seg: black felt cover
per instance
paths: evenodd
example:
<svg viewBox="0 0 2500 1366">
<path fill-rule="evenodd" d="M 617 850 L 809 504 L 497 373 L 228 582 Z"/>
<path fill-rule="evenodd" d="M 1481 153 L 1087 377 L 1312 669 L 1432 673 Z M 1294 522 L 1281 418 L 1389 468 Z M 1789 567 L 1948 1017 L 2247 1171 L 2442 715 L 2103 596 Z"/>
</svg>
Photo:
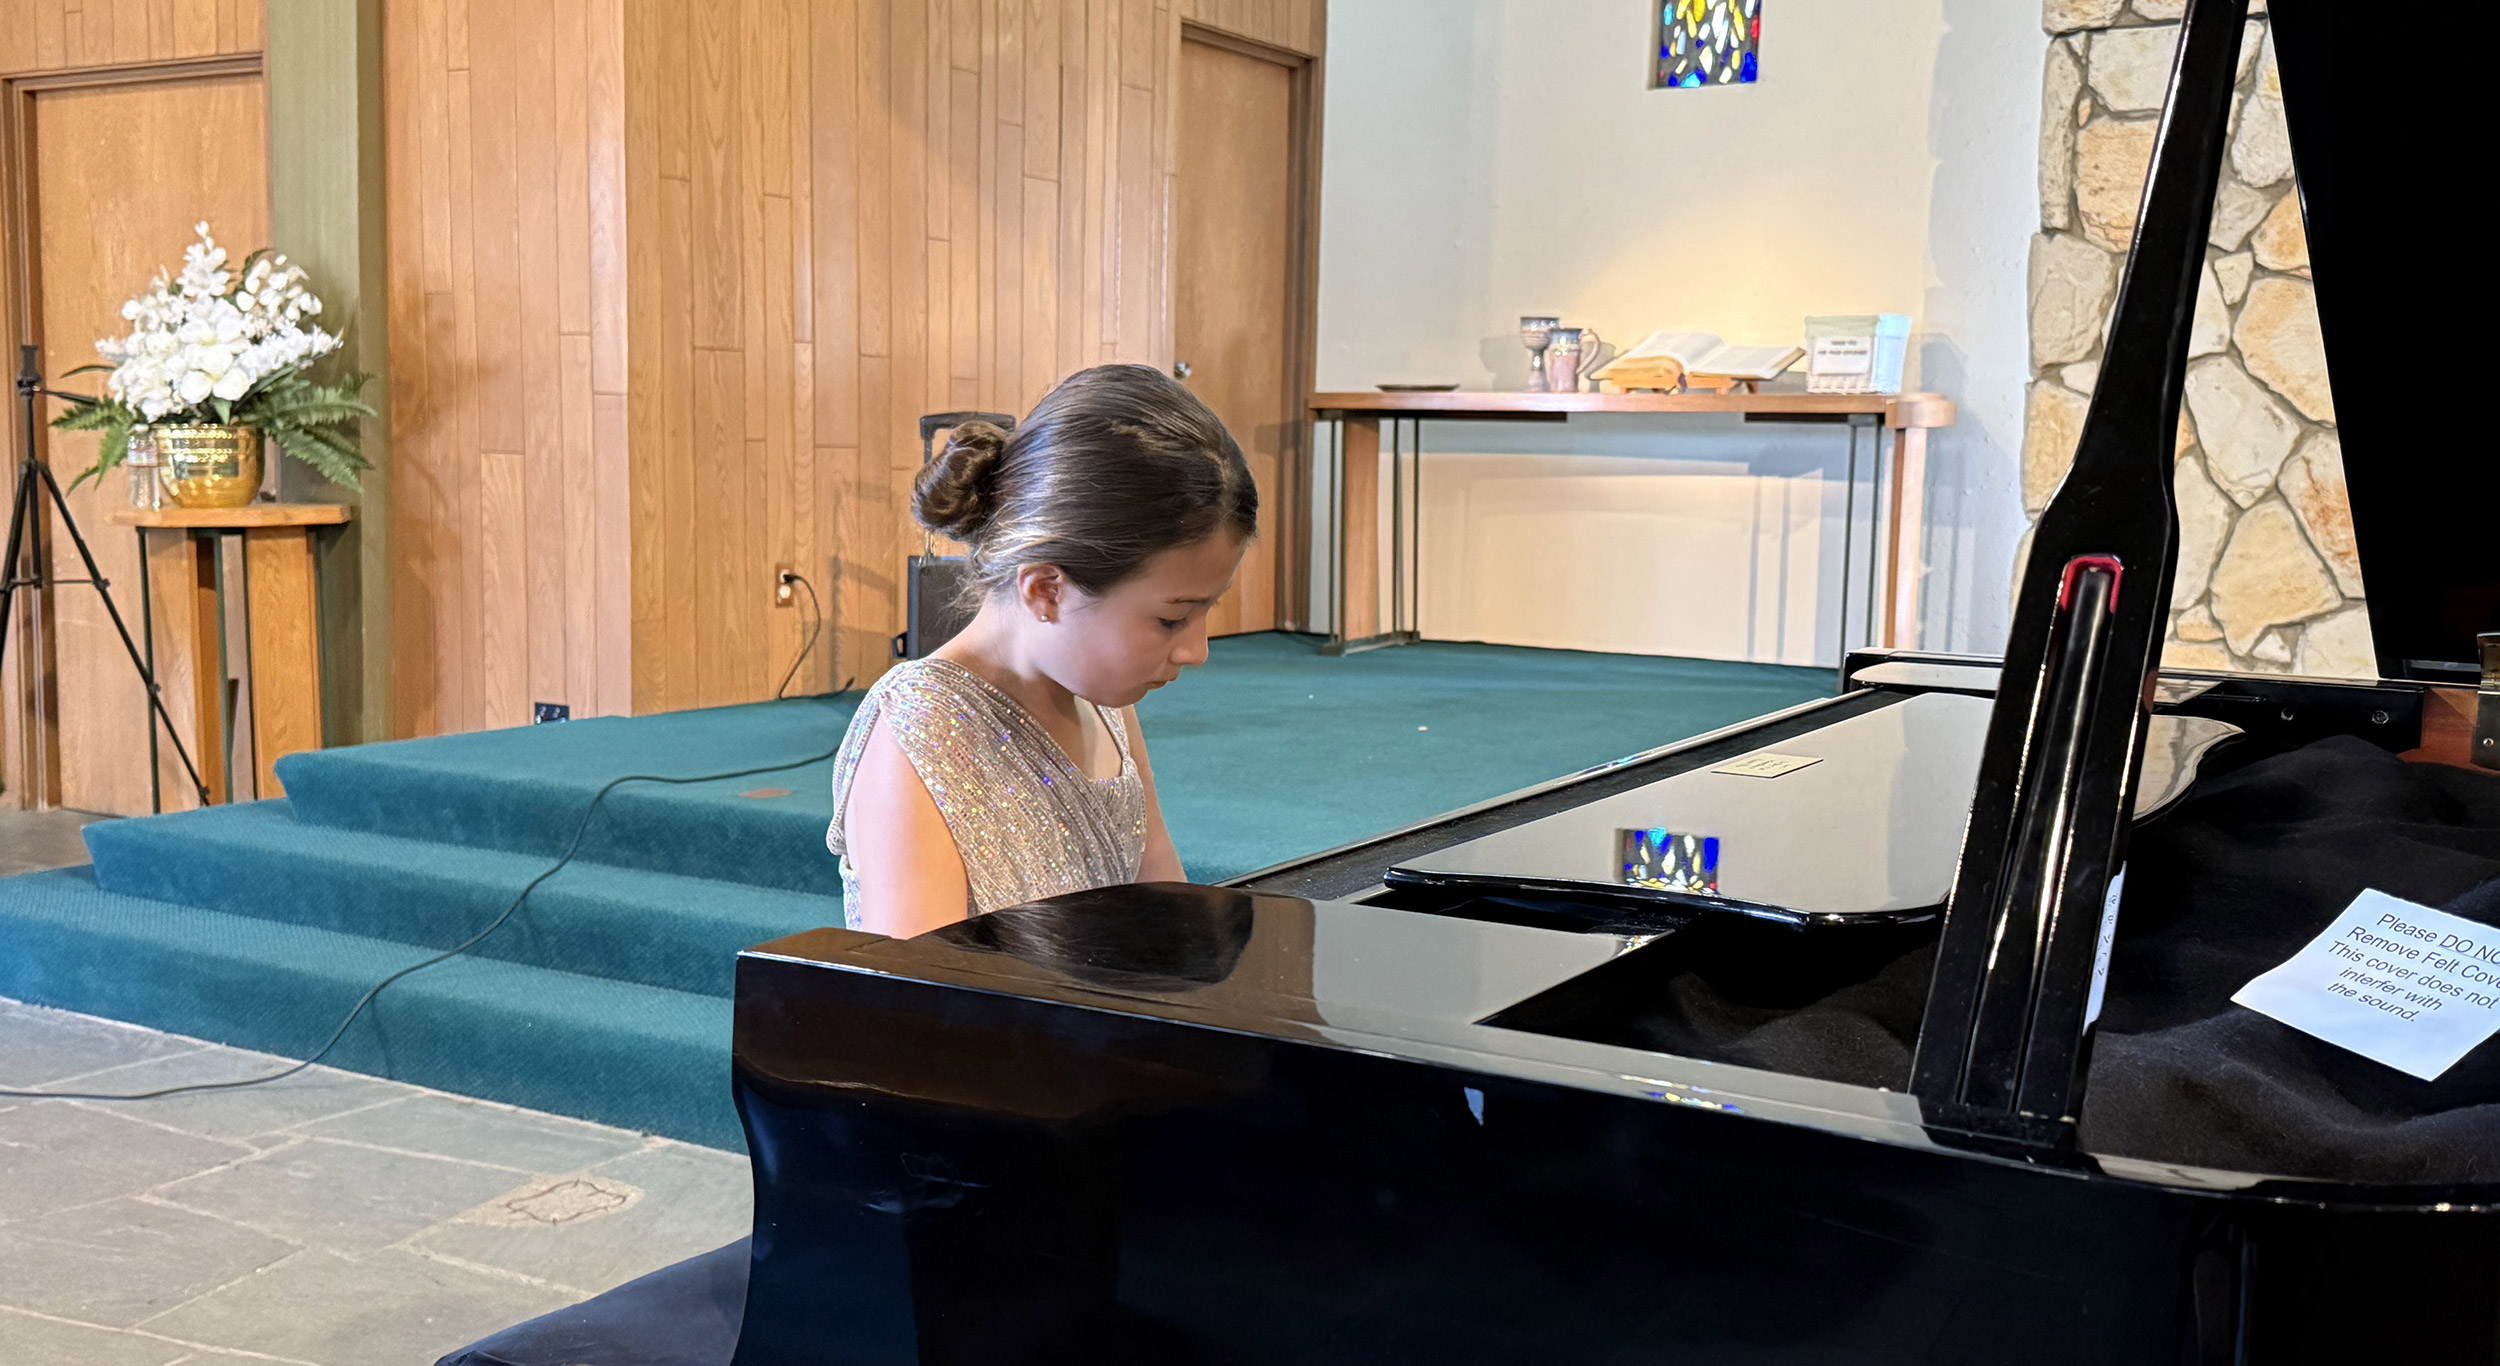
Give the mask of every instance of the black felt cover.
<svg viewBox="0 0 2500 1366">
<path fill-rule="evenodd" d="M 2203 780 L 2184 802 L 2134 835 L 2109 984 L 2082 1113 L 2082 1145 L 2091 1152 L 2262 1173 L 2399 1184 L 2500 1181 L 2500 1041 L 2486 1042 L 2435 1082 L 2422 1082 L 2229 1003 L 2234 992 L 2302 947 L 2368 888 L 2500 926 L 2500 775 L 2403 761 L 2359 740 L 2337 737 Z M 1933 957 L 1933 941 L 1830 964 L 1823 982 L 1753 975 L 1741 956 L 1702 950 L 1663 983 L 1652 1007 L 1614 1036 L 1622 1043 L 1894 1089 L 1905 1084 Z M 1797 962 L 1766 944 L 1753 961 Z"/>
</svg>

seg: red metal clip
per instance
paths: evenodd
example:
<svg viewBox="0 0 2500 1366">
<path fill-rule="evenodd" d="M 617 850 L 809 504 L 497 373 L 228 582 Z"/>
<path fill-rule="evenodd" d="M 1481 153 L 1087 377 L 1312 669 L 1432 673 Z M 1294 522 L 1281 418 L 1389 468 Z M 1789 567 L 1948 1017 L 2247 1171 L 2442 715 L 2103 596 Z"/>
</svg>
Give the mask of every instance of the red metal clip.
<svg viewBox="0 0 2500 1366">
<path fill-rule="evenodd" d="M 2060 611 L 2066 610 L 2070 604 L 2075 579 L 2081 570 L 2089 568 L 2106 569 L 2113 576 L 2108 608 L 2114 611 L 2118 601 L 2119 586 L 2123 580 L 2124 570 L 2122 562 L 2117 557 L 2106 555 L 2081 555 L 2070 560 L 2064 570 L 2057 604 Z"/>
</svg>

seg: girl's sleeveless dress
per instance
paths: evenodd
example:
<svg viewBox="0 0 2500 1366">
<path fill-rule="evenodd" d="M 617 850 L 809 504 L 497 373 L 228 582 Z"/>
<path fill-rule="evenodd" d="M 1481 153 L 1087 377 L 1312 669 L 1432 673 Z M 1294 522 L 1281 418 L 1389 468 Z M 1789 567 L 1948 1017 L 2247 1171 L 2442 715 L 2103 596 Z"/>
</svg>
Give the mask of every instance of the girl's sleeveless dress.
<svg viewBox="0 0 2500 1366">
<path fill-rule="evenodd" d="M 927 788 L 962 855 L 969 889 L 969 913 L 976 915 L 1051 896 L 1136 880 L 1146 835 L 1146 795 L 1120 711 L 1095 708 L 1120 748 L 1120 772 L 1109 780 L 1087 777 L 1031 713 L 978 675 L 951 661 L 928 659 L 897 665 L 870 688 L 851 722 L 832 774 L 833 815 L 826 846 L 840 858 L 846 925 L 862 926 L 857 878 L 847 855 L 844 820 L 849 789 L 869 735 L 881 719 Z"/>
</svg>

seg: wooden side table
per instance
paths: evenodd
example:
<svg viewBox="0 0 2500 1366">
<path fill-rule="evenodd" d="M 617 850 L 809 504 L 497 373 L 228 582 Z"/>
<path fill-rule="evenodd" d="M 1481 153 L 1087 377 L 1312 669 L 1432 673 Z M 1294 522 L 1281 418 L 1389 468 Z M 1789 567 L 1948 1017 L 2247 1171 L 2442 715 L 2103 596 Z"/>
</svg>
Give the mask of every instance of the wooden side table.
<svg viewBox="0 0 2500 1366">
<path fill-rule="evenodd" d="M 134 527 L 140 545 L 143 636 L 150 672 L 156 671 L 152 572 L 147 571 L 150 530 L 183 531 L 189 565 L 178 573 L 182 590 L 193 595 L 192 627 L 182 646 L 190 655 L 196 723 L 204 734 L 209 717 L 217 718 L 219 744 L 198 746 L 200 776 L 213 802 L 284 794 L 273 769 L 277 757 L 323 745 L 319 575 L 314 539 L 318 528 L 346 524 L 355 510 L 346 505 L 257 503 L 234 509 L 118 508 L 109 517 L 114 524 Z M 229 772 L 237 719 L 226 695 L 229 598 L 221 542 L 232 535 L 243 540 L 242 594 L 245 614 L 243 677 L 249 682 L 251 770 L 235 782 Z M 157 763 L 157 721 L 150 715 L 150 762 L 154 809 L 163 810 Z"/>
</svg>

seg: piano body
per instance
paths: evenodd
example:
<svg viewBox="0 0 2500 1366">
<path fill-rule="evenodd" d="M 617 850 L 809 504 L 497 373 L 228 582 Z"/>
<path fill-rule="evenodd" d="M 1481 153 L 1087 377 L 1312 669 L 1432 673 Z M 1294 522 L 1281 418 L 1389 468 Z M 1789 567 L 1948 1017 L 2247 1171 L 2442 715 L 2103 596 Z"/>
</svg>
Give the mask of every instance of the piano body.
<svg viewBox="0 0 2500 1366">
<path fill-rule="evenodd" d="M 2154 1018 L 2250 926 L 2302 943 L 2352 894 L 2298 860 L 2401 881 L 2455 849 L 2500 850 L 2499 776 L 2393 758 L 2468 755 L 2449 683 L 2470 681 L 2479 633 L 2500 631 L 2500 573 L 2486 528 L 2500 505 L 2500 462 L 2340 360 L 2429 310 L 2391 233 L 2420 209 L 2381 152 L 2411 135 L 2406 90 L 2345 76 L 2339 13 L 2320 0 L 2271 4 L 2382 674 L 2370 683 L 2157 672 L 2177 542 L 2169 491 L 2173 431 L 2246 0 L 2191 0 L 2140 228 L 2081 453 L 2033 541 L 2004 660 L 1873 652 L 1852 657 L 1842 694 L 1254 876 L 1232 887 L 1125 886 L 1009 910 L 905 942 L 826 928 L 755 947 L 739 962 L 734 1083 L 755 1163 L 756 1225 L 739 1366 L 809 1362 L 1508 1363 L 2240 1363 L 2376 1356 L 2456 1363 L 2500 1356 L 2500 1159 L 2470 1126 L 2394 1155 L 2346 1112 L 2362 1092 L 2388 1105 L 2500 1102 L 2500 1068 L 2465 1079 L 2489 1094 L 2408 1090 L 2246 1011 L 2195 1028 L 2277 1031 L 2253 1054 L 2221 1035 L 2150 1062 L 2119 1024 Z M 2225 856 L 2246 810 L 2380 800 L 2316 771 L 2436 789 L 2431 853 L 2378 855 L 2363 817 Z M 2247 901 L 2271 868 L 2308 918 L 2260 925 Z M 2274 1167 L 2212 1161 L 2216 1150 L 2296 1153 Z M 2281 1096 L 2329 1096 L 2315 1130 Z M 2483 717 L 2500 727 L 2500 666 Z"/>
</svg>

